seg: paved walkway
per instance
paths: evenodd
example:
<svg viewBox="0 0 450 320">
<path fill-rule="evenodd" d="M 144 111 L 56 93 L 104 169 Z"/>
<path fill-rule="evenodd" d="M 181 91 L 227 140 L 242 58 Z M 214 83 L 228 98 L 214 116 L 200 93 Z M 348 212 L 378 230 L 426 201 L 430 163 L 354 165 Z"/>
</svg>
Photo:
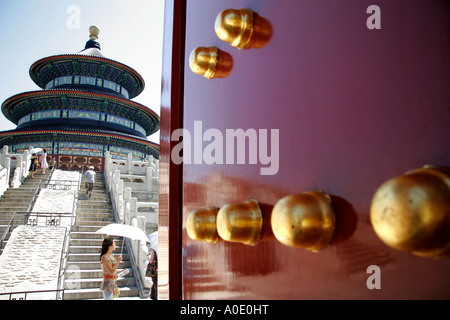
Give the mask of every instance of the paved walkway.
<svg viewBox="0 0 450 320">
<path fill-rule="evenodd" d="M 61 254 L 63 247 L 66 227 L 70 226 L 71 218 L 63 218 L 59 221 L 58 226 L 45 226 L 49 222 L 44 217 L 30 216 L 38 224 L 34 226 L 27 225 L 19 226 L 13 231 L 3 252 L 0 256 L 0 299 L 10 299 L 9 295 L 1 295 L 2 293 L 13 292 L 51 290 L 56 290 L 58 283 L 58 275 L 61 259 Z M 76 190 L 64 190 L 42 189 L 38 197 L 32 212 L 72 212 Z M 70 172 L 64 172 L 56 170 L 51 180 L 77 181 L 80 173 Z M 27 295 L 27 299 L 56 299 L 56 292 L 50 293 L 35 293 Z M 20 299 L 24 295 L 16 295 L 11 297 Z"/>
<path fill-rule="evenodd" d="M 46 290 L 53 290 L 57 288 L 57 282 L 61 256 L 61 250 L 63 246 L 65 231 L 64 227 L 19 226 L 13 232 L 3 253 L 0 257 L 0 293 L 11 292 Z M 56 299 L 56 292 L 52 293 L 48 293 L 34 294 L 27 298 L 36 299 Z M 0 299 L 9 299 L 8 295 L 0 295 Z"/>
</svg>

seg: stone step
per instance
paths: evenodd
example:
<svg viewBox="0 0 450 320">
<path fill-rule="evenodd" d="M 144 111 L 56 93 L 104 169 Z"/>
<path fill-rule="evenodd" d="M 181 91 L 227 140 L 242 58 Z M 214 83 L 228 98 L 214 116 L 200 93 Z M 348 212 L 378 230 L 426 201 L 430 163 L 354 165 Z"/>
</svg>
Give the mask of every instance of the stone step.
<svg viewBox="0 0 450 320">
<path fill-rule="evenodd" d="M 4 200 L 12 198 L 18 198 L 27 199 L 28 201 L 32 199 L 35 193 L 34 190 L 32 193 L 26 192 L 18 192 L 13 194 L 3 195 L 0 199 L 0 203 Z"/>
<path fill-rule="evenodd" d="M 90 198 L 84 193 L 79 193 L 78 200 L 79 204 L 84 204 L 88 205 L 90 204 L 94 204 L 97 202 L 102 202 L 106 201 L 111 203 L 109 196 L 110 195 L 102 195 L 92 194 L 91 198 Z"/>
<path fill-rule="evenodd" d="M 106 184 L 102 179 L 94 182 L 94 189 L 104 189 L 106 188 Z M 82 189 L 86 189 L 86 182 L 84 178 L 83 178 L 81 182 L 81 187 Z"/>
<path fill-rule="evenodd" d="M 44 181 L 48 179 L 48 175 L 35 174 L 34 177 L 35 178 L 31 177 L 31 175 L 26 178 L 25 179 L 22 183 L 23 184 L 31 184 L 40 183 L 41 180 Z"/>
<path fill-rule="evenodd" d="M 99 201 L 110 201 L 109 198 L 109 196 L 105 195 L 95 195 L 93 194 L 90 199 L 85 193 L 79 193 L 78 196 L 78 203 L 81 205 L 85 204 L 89 204 L 90 202 Z"/>
<path fill-rule="evenodd" d="M 27 178 L 27 180 L 26 180 L 22 183 L 18 189 L 22 188 L 26 188 L 37 187 L 41 184 L 44 185 L 45 179 L 42 179 L 42 182 L 41 180 L 36 178 L 34 179 L 28 180 L 31 178 Z"/>
<path fill-rule="evenodd" d="M 78 208 L 77 206 L 77 216 L 88 216 L 91 214 L 100 214 L 98 215 L 104 214 L 108 214 L 112 216 L 112 209 L 90 209 Z"/>
<path fill-rule="evenodd" d="M 88 233 L 86 234 L 94 233 L 99 229 L 103 227 L 103 225 L 91 225 L 87 226 L 79 225 L 74 225 L 72 228 L 72 233 L 76 232 L 81 233 Z M 80 238 L 76 238 L 78 239 L 82 239 L 82 237 Z M 93 239 L 92 236 L 91 239 Z M 94 239 L 96 239 L 95 237 Z"/>
<path fill-rule="evenodd" d="M 93 189 L 92 193 L 93 195 L 96 194 L 100 195 L 103 194 L 107 194 L 106 187 L 107 186 L 95 186 Z M 80 189 L 80 193 L 82 193 L 86 194 L 86 189 L 83 184 Z"/>
<path fill-rule="evenodd" d="M 15 211 L 10 211 L 12 212 L 5 212 L 0 214 L 0 225 L 6 227 L 10 222 L 13 216 Z M 19 218 L 15 219 L 16 223 L 15 221 L 16 226 L 19 221 L 20 223 L 21 224 L 25 224 L 23 219 L 23 215 Z M 18 210 L 18 212 L 22 211 L 23 210 Z"/>
<path fill-rule="evenodd" d="M 101 276 L 97 278 L 66 278 L 64 285 L 65 289 L 81 289 L 96 288 L 100 288 L 103 279 Z M 119 288 L 124 287 L 132 286 L 136 283 L 134 283 L 134 277 L 130 276 L 129 278 L 128 276 L 123 278 L 116 280 L 116 284 Z"/>
<path fill-rule="evenodd" d="M 75 269 L 84 270 L 90 270 L 98 268 L 101 268 L 100 259 L 99 253 L 97 256 L 97 260 L 95 261 L 68 261 L 67 265 L 67 269 L 72 270 L 77 270 Z M 119 266 L 119 269 L 130 268 L 131 268 L 131 261 L 122 261 Z"/>
<path fill-rule="evenodd" d="M 1 237 L 6 230 L 9 224 L 8 222 L 4 222 L 0 221 L 0 239 Z"/>
<path fill-rule="evenodd" d="M 102 221 L 96 220 L 90 220 L 82 221 L 78 220 L 77 224 L 80 226 L 87 226 L 94 225 L 99 228 L 96 229 L 96 230 L 101 228 L 102 227 L 115 222 L 114 221 L 111 217 L 109 220 L 100 220 Z"/>
<path fill-rule="evenodd" d="M 95 254 L 99 255 L 101 248 L 101 244 L 102 240 L 97 242 L 85 242 L 85 245 L 75 244 L 71 242 L 70 241 L 69 254 Z M 121 246 L 122 245 L 122 241 L 115 241 L 117 247 L 114 253 L 115 254 L 120 254 Z M 128 255 L 126 247 L 123 248 L 122 256 Z"/>
<path fill-rule="evenodd" d="M 27 195 L 32 197 L 36 191 L 36 189 L 23 189 L 19 188 L 17 189 L 13 189 L 9 188 L 7 192 L 6 192 L 2 195 L 1 199 L 3 199 L 11 197 L 20 197 L 27 196 Z"/>
<path fill-rule="evenodd" d="M 108 218 L 106 217 L 102 219 L 103 218 L 91 218 L 87 217 L 85 218 L 81 218 L 77 219 L 77 225 L 81 227 L 82 226 L 88 226 L 90 225 L 98 227 L 98 229 L 112 223 L 114 223 L 114 220 L 110 217 Z M 98 230 L 96 229 L 93 231 L 95 232 Z"/>
<path fill-rule="evenodd" d="M 86 222 L 91 222 L 95 225 L 104 225 L 104 222 L 112 223 L 115 221 L 114 220 L 111 216 L 107 215 L 101 216 L 103 215 L 97 214 L 91 214 L 93 215 L 78 216 L 77 214 L 77 217 L 76 222 L 78 226 L 85 225 L 86 227 Z M 98 222 L 99 224 L 95 223 Z"/>
<path fill-rule="evenodd" d="M 111 204 L 111 202 L 110 197 L 105 195 L 105 196 L 100 197 L 99 195 L 98 197 L 94 196 L 87 200 L 79 199 L 78 203 L 80 204 L 78 205 L 86 205 L 105 204 Z"/>
<path fill-rule="evenodd" d="M 78 205 L 82 207 L 84 206 L 88 207 L 87 206 L 104 203 L 111 205 L 113 204 L 109 198 L 110 197 L 97 197 L 93 196 L 91 199 L 84 200 L 79 197 L 78 200 Z"/>
<path fill-rule="evenodd" d="M 33 186 L 44 185 L 45 182 L 47 178 L 43 179 L 36 178 L 32 179 L 33 178 L 27 178 L 19 187 L 19 188 L 28 186 L 29 187 Z"/>
<path fill-rule="evenodd" d="M 103 201 L 108 200 L 109 202 L 109 194 L 105 193 L 98 193 L 94 191 L 91 196 L 91 198 L 88 197 L 88 194 L 85 193 L 84 190 L 80 190 L 79 195 L 79 199 L 78 199 L 80 203 L 91 203 L 97 201 Z"/>
<path fill-rule="evenodd" d="M 107 209 L 111 211 L 112 211 L 112 206 L 111 204 L 106 202 L 103 204 L 99 202 L 95 203 L 89 204 L 77 204 L 77 209 L 81 210 L 100 209 Z"/>
<path fill-rule="evenodd" d="M 12 216 L 12 213 L 17 212 L 25 212 L 26 210 L 29 206 L 29 204 L 26 206 L 19 206 L 21 205 L 15 206 L 12 205 L 8 206 L 2 206 L 0 203 L 0 216 L 4 214 L 7 215 Z"/>
<path fill-rule="evenodd" d="M 15 198 L 11 197 L 3 198 L 2 196 L 0 204 L 1 203 L 2 204 L 10 203 L 23 204 L 29 204 L 31 199 L 32 198 L 28 199 L 23 197 L 17 197 Z"/>
<path fill-rule="evenodd" d="M 9 188 L 7 192 L 4 193 L 0 199 L 5 199 L 10 197 L 21 196 L 28 198 L 33 197 L 33 195 L 37 192 L 38 188 L 36 187 L 32 187 L 34 188 Z"/>
<path fill-rule="evenodd" d="M 104 219 L 109 220 L 113 218 L 111 212 L 100 212 L 96 210 L 97 211 L 92 210 L 94 211 L 78 212 L 77 210 L 77 221 L 92 220 L 98 220 L 100 221 Z"/>
<path fill-rule="evenodd" d="M 89 217 L 111 217 L 113 216 L 112 209 L 93 209 L 90 211 L 84 211 L 84 210 L 80 212 L 77 209 L 77 217 L 84 217 L 82 218 Z"/>
<path fill-rule="evenodd" d="M 101 268 L 93 269 L 81 269 L 74 267 L 71 268 L 66 270 L 66 276 L 65 274 L 66 279 L 96 279 L 100 278 L 100 280 L 103 276 L 103 272 Z M 124 278 L 132 279 L 133 277 L 133 270 L 131 270 L 129 274 Z M 119 270 L 124 269 L 121 265 L 119 269 Z"/>
<path fill-rule="evenodd" d="M 94 299 L 102 299 L 103 297 L 102 292 L 97 288 L 90 288 L 88 289 L 83 289 L 65 290 L 64 295 L 64 299 L 67 300 Z M 120 294 L 119 301 L 121 297 L 139 297 L 139 291 L 137 286 L 131 286 L 129 287 L 120 287 Z"/>
<path fill-rule="evenodd" d="M 106 187 L 107 186 L 94 186 L 92 193 L 93 195 L 96 194 L 107 194 Z M 85 189 L 84 184 L 82 184 L 80 189 L 80 193 L 82 193 L 86 194 L 86 187 Z"/>
<path fill-rule="evenodd" d="M 88 198 L 88 196 L 84 194 L 80 194 L 78 198 L 78 204 L 81 205 L 85 205 L 87 206 L 93 204 L 108 202 L 110 204 L 112 203 L 109 197 L 110 196 L 96 196 L 94 195 L 90 198 Z M 86 199 L 83 199 L 83 197 L 86 197 Z"/>
<path fill-rule="evenodd" d="M 104 184 L 94 183 L 93 192 L 105 192 L 106 190 L 106 185 Z M 86 192 L 86 187 L 84 182 L 82 182 L 80 189 L 80 191 L 82 191 Z"/>
<path fill-rule="evenodd" d="M 104 189 L 94 189 L 92 192 L 92 197 L 104 196 L 108 196 L 108 194 L 106 190 Z M 79 191 L 79 194 L 82 195 L 87 195 L 86 191 L 87 190 L 82 187 Z M 86 198 L 82 198 L 85 199 L 89 199 L 87 196 Z"/>
<path fill-rule="evenodd" d="M 96 278 L 100 278 L 103 276 L 103 272 L 101 268 L 99 269 L 81 269 L 76 266 L 71 267 L 66 269 L 65 277 L 66 281 L 65 282 L 69 279 L 83 279 Z"/>
<path fill-rule="evenodd" d="M 103 239 L 70 239 L 70 246 L 94 246 L 98 248 L 98 249 L 101 247 Z M 122 238 L 116 238 L 115 241 L 116 247 L 121 247 L 122 243 Z"/>
<path fill-rule="evenodd" d="M 84 216 L 82 217 L 89 216 L 90 214 L 103 215 L 108 215 L 113 216 L 113 209 L 103 208 L 82 208 L 78 207 L 76 208 L 77 216 Z"/>
<path fill-rule="evenodd" d="M 28 201 L 21 200 L 23 201 L 12 201 L 0 202 L 0 214 L 3 210 L 7 210 L 17 208 L 28 208 L 31 202 L 31 199 L 26 200 Z"/>
<path fill-rule="evenodd" d="M 104 235 L 100 234 L 101 233 L 96 233 L 84 231 L 72 231 L 71 234 L 71 239 L 102 239 L 103 241 Z M 99 226 L 97 230 L 101 228 L 103 226 Z"/>
<path fill-rule="evenodd" d="M 85 211 L 79 212 L 77 209 L 77 221 L 93 220 L 97 220 L 101 221 L 103 219 L 109 220 L 113 218 L 111 211 L 109 212 L 106 210 L 96 209 L 98 210 L 94 209 L 90 211 Z"/>
<path fill-rule="evenodd" d="M 91 261 L 99 261 L 99 252 L 95 253 L 69 253 L 68 260 L 69 261 L 86 261 L 84 262 Z M 123 260 L 125 261 L 129 260 L 129 256 L 128 253 L 124 253 L 126 252 L 122 253 Z"/>
<path fill-rule="evenodd" d="M 82 245 L 72 245 L 72 243 L 69 249 L 69 254 L 85 254 L 96 253 L 98 254 L 101 248 L 101 243 L 100 246 Z"/>
<path fill-rule="evenodd" d="M 34 188 L 41 183 L 44 184 L 45 180 L 40 181 L 40 179 L 38 180 L 35 179 L 35 180 L 27 182 L 26 183 L 26 179 L 18 188 L 11 188 L 7 190 L 25 190 Z"/>
</svg>

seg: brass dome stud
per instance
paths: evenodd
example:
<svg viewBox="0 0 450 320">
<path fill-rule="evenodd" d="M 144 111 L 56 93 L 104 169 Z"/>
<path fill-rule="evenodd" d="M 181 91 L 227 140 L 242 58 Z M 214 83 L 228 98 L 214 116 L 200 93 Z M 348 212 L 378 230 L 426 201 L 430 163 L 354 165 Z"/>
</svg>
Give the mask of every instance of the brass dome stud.
<svg viewBox="0 0 450 320">
<path fill-rule="evenodd" d="M 225 9 L 217 15 L 215 22 L 215 31 L 218 38 L 239 49 L 246 48 L 250 42 L 253 33 L 254 25 L 254 12 L 248 9 Z"/>
<path fill-rule="evenodd" d="M 224 241 L 237 242 L 249 245 L 255 245 L 260 239 L 263 220 L 261 211 L 258 202 L 255 200 L 249 200 L 238 203 L 225 205 L 219 211 L 217 218 L 217 229 L 220 236 Z"/>
<path fill-rule="evenodd" d="M 218 208 L 205 208 L 192 211 L 188 216 L 186 224 L 186 227 L 188 235 L 191 239 L 196 240 L 203 241 L 209 243 L 215 243 L 221 240 L 220 239 L 217 231 L 216 222 L 218 212 Z"/>
<path fill-rule="evenodd" d="M 226 52 L 219 49 L 215 47 L 198 47 L 193 49 L 190 55 L 189 64 L 191 71 L 204 77 L 208 79 L 219 78 L 223 78 L 227 77 L 230 73 L 232 68 L 233 62 L 231 55 Z"/>
<path fill-rule="evenodd" d="M 378 237 L 386 244 L 395 249 L 408 252 L 420 256 L 438 258 L 450 255 L 450 172 L 449 168 L 433 166 L 425 166 L 425 167 L 407 172 L 400 176 L 392 178 L 381 185 L 374 194 L 371 205 L 370 214 L 371 223 Z"/>
<path fill-rule="evenodd" d="M 269 42 L 272 35 L 272 28 L 270 22 L 249 9 L 225 9 L 217 15 L 214 26 L 217 37 L 221 40 L 228 43 L 232 46 L 241 49 L 260 48 L 265 46 Z"/>
<path fill-rule="evenodd" d="M 285 245 L 290 247 L 301 248 L 313 251 L 318 251 L 324 249 L 330 241 L 333 235 L 335 228 L 335 215 L 332 209 L 330 196 L 320 191 L 310 191 L 304 193 L 286 196 L 278 201 L 275 205 L 272 212 L 271 221 L 272 230 L 278 241 Z"/>
</svg>

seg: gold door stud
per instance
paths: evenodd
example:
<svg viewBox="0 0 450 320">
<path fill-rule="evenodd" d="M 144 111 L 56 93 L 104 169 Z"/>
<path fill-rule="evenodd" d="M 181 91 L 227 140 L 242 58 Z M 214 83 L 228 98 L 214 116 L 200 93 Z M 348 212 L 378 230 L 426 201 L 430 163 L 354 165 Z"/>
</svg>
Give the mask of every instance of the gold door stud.
<svg viewBox="0 0 450 320">
<path fill-rule="evenodd" d="M 249 9 L 225 9 L 217 15 L 215 22 L 215 31 L 218 38 L 228 43 L 232 46 L 241 49 L 260 48 L 266 45 L 270 40 L 272 33 L 272 27 L 268 21 Z"/>
<path fill-rule="evenodd" d="M 407 172 L 400 176 L 390 179 L 381 185 L 375 193 L 373 197 L 370 212 L 371 223 L 378 237 L 386 244 L 395 249 L 412 253 L 416 255 L 436 258 L 450 255 L 450 169 L 445 167 L 425 166 L 425 167 Z"/>
<path fill-rule="evenodd" d="M 220 50 L 216 47 L 198 47 L 193 49 L 190 55 L 189 62 L 190 67 L 191 71 L 204 77 L 208 79 L 219 78 L 223 78 L 227 77 L 230 73 L 233 65 L 233 61 L 231 55 L 224 51 Z"/>
</svg>

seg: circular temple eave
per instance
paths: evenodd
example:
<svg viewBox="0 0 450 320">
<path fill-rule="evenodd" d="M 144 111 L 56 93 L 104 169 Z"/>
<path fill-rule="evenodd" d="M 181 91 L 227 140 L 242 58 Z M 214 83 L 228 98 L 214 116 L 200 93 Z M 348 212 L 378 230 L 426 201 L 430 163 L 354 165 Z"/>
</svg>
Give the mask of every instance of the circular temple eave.
<svg viewBox="0 0 450 320">
<path fill-rule="evenodd" d="M 37 61 L 30 67 L 29 74 L 31 78 L 40 88 L 45 89 L 48 82 L 58 77 L 65 76 L 93 76 L 102 78 L 106 80 L 113 81 L 126 88 L 129 93 L 129 98 L 131 99 L 139 95 L 144 90 L 145 84 L 144 80 L 137 71 L 119 62 L 106 58 L 96 56 L 92 56 L 80 54 L 68 54 L 64 55 L 57 55 L 44 58 Z"/>
</svg>

